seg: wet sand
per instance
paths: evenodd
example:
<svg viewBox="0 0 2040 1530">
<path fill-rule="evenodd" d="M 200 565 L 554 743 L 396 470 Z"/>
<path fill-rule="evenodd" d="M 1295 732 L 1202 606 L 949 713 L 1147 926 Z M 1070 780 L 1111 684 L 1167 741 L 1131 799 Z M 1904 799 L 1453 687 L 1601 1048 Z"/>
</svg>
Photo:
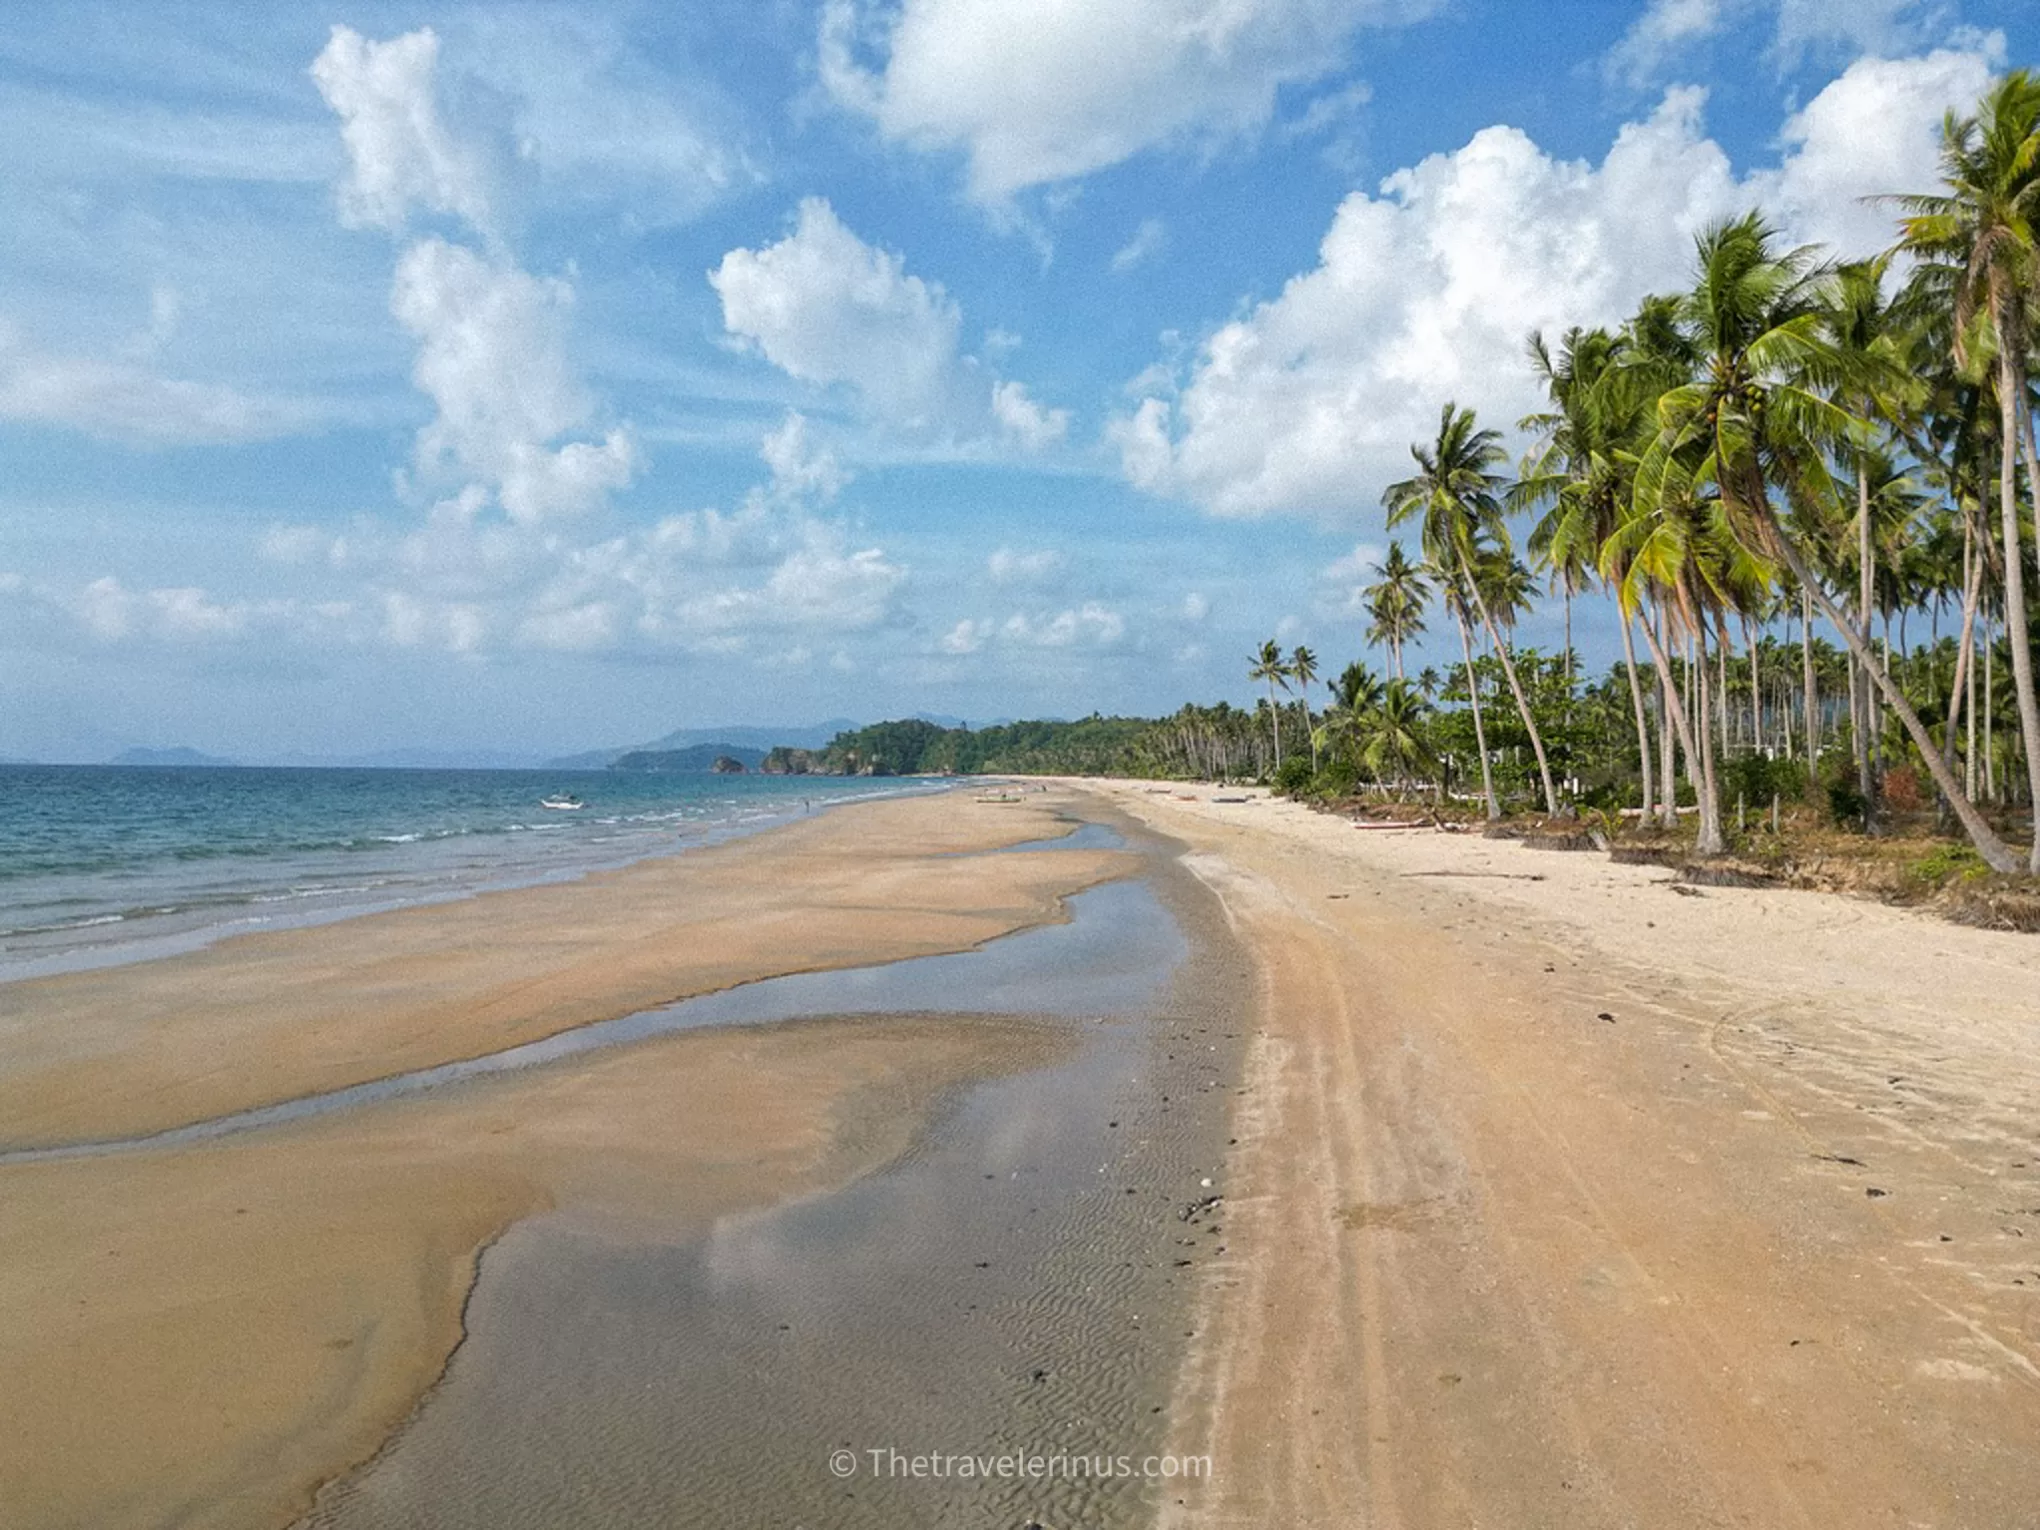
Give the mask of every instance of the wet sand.
<svg viewBox="0 0 2040 1530">
<path fill-rule="evenodd" d="M 0 1014 L 0 1119 L 6 1148 L 133 1136 L 501 1049 L 604 1019 L 779 973 L 840 967 L 965 948 L 1052 916 L 1058 896 L 1127 868 L 1107 851 L 980 861 L 978 853 L 1060 832 L 1054 813 L 1037 800 L 990 806 L 953 793 L 843 807 L 768 833 L 561 884 L 499 892 L 307 929 L 243 936 L 180 957 L 5 985 Z"/>
<path fill-rule="evenodd" d="M 1211 1481 L 1168 1498 L 1163 1524 L 1204 1526 L 1945 1526 L 2013 1530 L 2032 1525 L 2040 1415 L 2040 943 L 1829 895 L 1731 888 L 1674 894 L 1663 871 L 1456 835 L 1358 832 L 1342 820 L 1266 799 L 1223 805 L 1206 789 L 1115 783 L 1094 789 L 1182 842 L 1256 959 L 1256 1029 L 1228 1167 L 1230 1253 L 1211 1269 L 1173 1414 L 1174 1447 L 1215 1455 Z"/>
<path fill-rule="evenodd" d="M 458 1342 L 478 1252 L 528 1216 L 569 1207 L 580 1225 L 700 1236 L 720 1215 L 838 1186 L 897 1158 L 959 1083 L 1048 1064 L 1070 1040 L 1040 1027 L 878 1016 L 682 1034 L 184 1148 L 0 1167 L 0 1498 L 0 1522 L 12 1526 L 278 1525 L 304 1507 L 315 1484 L 372 1455 L 433 1382 Z M 576 883 L 235 942 L 183 958 L 9 987 L 0 1056 L 9 1146 L 130 1135 L 492 1049 L 731 981 L 959 949 L 1059 916 L 1061 898 L 1135 864 L 1124 853 L 1077 849 L 985 854 L 1066 829 L 1047 806 L 988 807 L 948 798 L 852 806 L 765 837 Z"/>
<path fill-rule="evenodd" d="M 522 1223 L 486 1254 L 470 1309 L 472 1334 L 418 1414 L 369 1467 L 328 1488 L 306 1526 L 322 1530 L 534 1530 L 572 1522 L 620 1530 L 798 1524 L 888 1530 L 907 1524 L 1145 1526 L 1156 1510 L 1155 1484 L 1107 1471 L 993 1478 L 887 1476 L 869 1455 L 1029 1452 L 1143 1458 L 1160 1450 L 1195 1272 L 1224 1242 L 1219 1216 L 1183 1214 L 1213 1192 L 1239 1054 L 1244 962 L 1217 928 L 1213 901 L 1156 846 L 1144 846 L 1147 875 L 1072 899 L 1070 923 L 1016 936 L 975 953 L 758 985 L 747 1008 L 757 1017 L 804 1005 L 850 1004 L 874 1012 L 939 1004 L 947 1029 L 1018 1029 L 1052 1043 L 1053 1055 L 1027 1070 L 957 1085 L 902 1159 L 842 1189 L 719 1220 L 704 1233 L 595 1226 L 571 1209 Z M 829 1458 L 847 1450 L 854 1471 L 838 1476 Z M 986 1014 L 1025 1000 L 1035 1014 Z"/>
</svg>

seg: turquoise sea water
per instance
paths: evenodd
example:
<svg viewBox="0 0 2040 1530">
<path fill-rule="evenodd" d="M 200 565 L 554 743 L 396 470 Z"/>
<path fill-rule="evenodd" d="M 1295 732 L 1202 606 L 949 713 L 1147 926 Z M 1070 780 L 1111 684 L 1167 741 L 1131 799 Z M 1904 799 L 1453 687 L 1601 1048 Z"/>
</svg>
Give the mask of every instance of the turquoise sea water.
<svg viewBox="0 0 2040 1530">
<path fill-rule="evenodd" d="M 744 832 L 849 798 L 930 789 L 914 781 L 586 772 L 0 766 L 0 981 L 187 949 L 227 934 L 298 924 L 584 873 Z M 554 791 L 568 791 L 586 803 L 579 812 L 548 812 L 539 801 Z"/>
</svg>

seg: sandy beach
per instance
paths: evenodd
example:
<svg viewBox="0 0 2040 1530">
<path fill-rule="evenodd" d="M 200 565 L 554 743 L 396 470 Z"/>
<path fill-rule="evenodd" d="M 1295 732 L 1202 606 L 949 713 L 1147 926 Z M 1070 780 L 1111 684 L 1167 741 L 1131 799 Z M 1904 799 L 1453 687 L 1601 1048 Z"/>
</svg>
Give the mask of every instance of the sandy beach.
<svg viewBox="0 0 2040 1530">
<path fill-rule="evenodd" d="M 1176 1449 L 1214 1455 L 1210 1483 L 1167 1504 L 1168 1524 L 1250 1526 L 2030 1525 L 2040 1399 L 2040 943 L 1830 895 L 1730 888 L 1675 893 L 1666 872 L 1469 836 L 1369 831 L 1282 801 L 1215 804 L 1210 788 L 1102 787 L 1115 803 L 1182 841 L 1256 958 L 1261 1001 L 1230 1179 L 1233 1259 L 1215 1270 L 1176 1412 Z"/>
<path fill-rule="evenodd" d="M 514 1222 L 548 1207 L 675 1230 L 853 1178 L 901 1152 L 930 1102 L 959 1081 L 1040 1062 L 1055 1045 L 1038 1033 L 882 1018 L 674 1036 L 577 1061 L 179 1149 L 0 1165 L 0 1455 L 0 1522 L 12 1526 L 277 1525 L 294 1518 L 319 1482 L 372 1454 L 438 1374 L 457 1341 L 477 1253 Z M 860 805 L 743 841 L 588 879 L 232 942 L 178 958 L 10 986 L 0 1024 L 0 1113 L 9 1149 L 137 1135 L 478 1053 L 750 979 L 956 950 L 1059 916 L 1062 898 L 1127 867 L 1115 852 L 988 853 L 1069 829 L 1041 805 L 978 805 L 961 795 Z"/>
<path fill-rule="evenodd" d="M 1671 888 L 1668 872 L 1464 835 L 1372 831 L 1252 792 L 1072 781 L 1013 805 L 947 797 L 855 805 L 751 839 L 591 879 L 236 942 L 166 961 L 11 986 L 0 1025 L 0 1094 L 11 1148 L 128 1137 L 448 1061 L 759 978 L 897 964 L 896 999 L 762 1025 L 691 1030 L 185 1146 L 0 1164 L 0 1523 L 23 1526 L 286 1526 L 315 1503 L 317 1526 L 441 1523 L 734 1523 L 766 1507 L 835 1524 L 1014 1522 L 1247 1526 L 2028 1525 L 2040 1403 L 2040 944 L 1818 893 Z M 826 1479 L 811 1441 L 969 1446 L 1009 1433 L 1209 1459 L 1208 1476 L 1098 1496 L 1021 1485 L 998 1498 Z M 518 1397 L 573 1365 L 518 1322 L 574 1320 L 597 1289 L 585 1385 L 633 1390 L 595 1413 L 519 1424 Z M 1111 950 L 1165 981 L 1149 1022 L 1105 1026 Z M 580 1469 L 639 1478 L 625 1511 L 542 1494 Z M 1153 912 L 1070 916 L 1072 894 L 1128 876 Z M 1125 826 L 1124 848 L 1027 849 L 1077 817 Z M 1012 954 L 982 968 L 916 967 L 976 948 Z M 778 1430 L 787 1438 L 768 1469 L 746 1451 Z"/>
</svg>

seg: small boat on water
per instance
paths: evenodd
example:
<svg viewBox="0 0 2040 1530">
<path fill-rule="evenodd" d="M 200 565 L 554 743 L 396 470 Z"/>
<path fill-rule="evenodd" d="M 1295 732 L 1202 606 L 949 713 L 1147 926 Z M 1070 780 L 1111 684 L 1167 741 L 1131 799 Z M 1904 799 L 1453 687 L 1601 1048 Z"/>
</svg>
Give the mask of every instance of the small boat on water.
<svg viewBox="0 0 2040 1530">
<path fill-rule="evenodd" d="M 586 803 L 569 793 L 554 793 L 542 799 L 539 805 L 544 809 L 556 811 L 575 811 L 583 808 Z"/>
</svg>

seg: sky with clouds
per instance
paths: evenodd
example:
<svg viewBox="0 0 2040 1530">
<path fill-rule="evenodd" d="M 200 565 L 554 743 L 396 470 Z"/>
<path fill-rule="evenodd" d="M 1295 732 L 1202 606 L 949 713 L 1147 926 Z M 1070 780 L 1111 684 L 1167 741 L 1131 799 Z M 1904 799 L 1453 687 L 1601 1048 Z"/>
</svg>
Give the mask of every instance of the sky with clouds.
<svg viewBox="0 0 2040 1530">
<path fill-rule="evenodd" d="M 1450 397 L 1505 427 L 1537 403 L 1521 347 L 1528 330 L 1619 320 L 1642 295 L 1681 283 L 1697 228 L 1757 204 L 1796 237 L 1857 255 L 1888 243 L 1888 216 L 1864 197 L 1930 185 L 1941 114 L 1972 102 L 2040 15 L 2024 0 L 998 0 L 707 0 L 688 6 L 263 6 L 49 6 L 0 2 L 0 189 L 0 756 L 88 760 L 137 743 L 257 757 L 392 749 L 566 751 L 698 726 L 937 713 L 974 718 L 1170 710 L 1184 699 L 1250 699 L 1246 654 L 1268 635 L 1312 645 L 1332 669 L 1363 652 L 1354 596 L 1384 538 L 1378 499 Z M 1612 635 L 1584 612 L 1578 640 L 1600 662 Z M 1525 623 L 1524 642 L 1557 640 L 1556 604 Z"/>
</svg>

